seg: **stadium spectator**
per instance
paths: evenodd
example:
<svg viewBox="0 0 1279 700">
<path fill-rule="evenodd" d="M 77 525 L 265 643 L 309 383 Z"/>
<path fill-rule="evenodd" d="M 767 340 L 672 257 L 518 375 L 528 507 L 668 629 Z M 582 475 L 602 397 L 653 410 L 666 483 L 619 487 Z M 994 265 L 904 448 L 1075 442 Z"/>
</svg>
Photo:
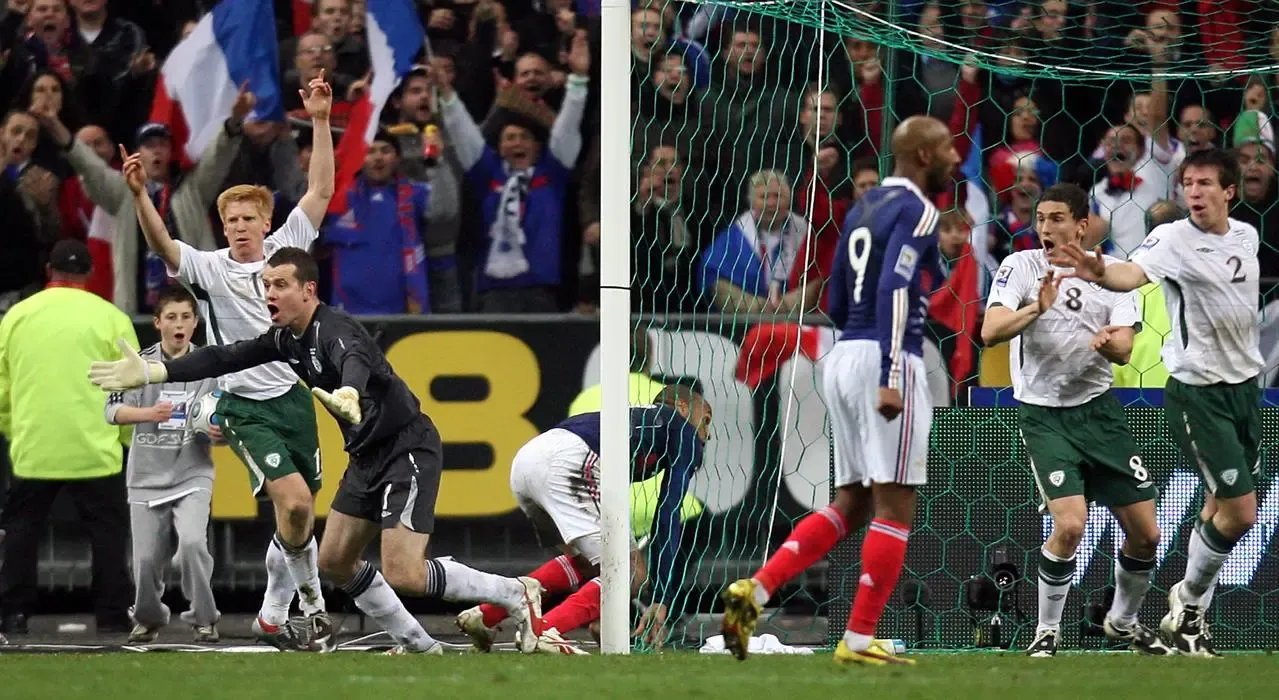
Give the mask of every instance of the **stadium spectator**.
<svg viewBox="0 0 1279 700">
<path fill-rule="evenodd" d="M 580 127 L 586 103 L 591 57 L 584 30 L 576 35 L 571 58 L 573 74 L 568 80 L 564 104 L 551 125 L 545 124 L 545 111 L 510 91 L 503 93 L 506 121 L 496 150 L 488 144 L 467 109 L 458 100 L 448 76 L 436 74 L 437 87 L 441 95 L 441 113 L 460 162 L 482 202 L 482 229 L 485 238 L 477 267 L 478 306 L 481 312 L 496 313 L 554 312 L 558 307 L 558 289 L 561 283 L 563 218 L 572 171 L 581 149 Z"/>
<path fill-rule="evenodd" d="M 780 48 L 775 54 L 765 37 L 766 29 L 757 16 L 741 15 L 721 29 L 721 52 L 717 57 L 714 77 L 701 102 L 702 110 L 698 120 L 699 149 L 706 154 L 698 183 L 700 195 L 705 182 L 707 199 L 704 211 L 716 215 L 733 210 L 733 194 L 741 191 L 747 177 L 763 169 L 775 169 L 785 173 L 787 184 L 797 182 L 803 163 L 793 155 L 800 152 L 802 139 L 795 129 L 802 103 L 798 84 L 768 80 L 769 61 L 782 61 Z M 717 227 L 727 224 L 722 220 L 709 220 L 706 224 Z"/>
<path fill-rule="evenodd" d="M 347 102 L 338 103 L 338 97 L 349 101 L 349 92 L 355 77 L 339 72 L 335 49 L 330 38 L 323 33 L 312 31 L 299 36 L 291 68 L 284 73 L 281 95 L 284 109 L 291 118 L 305 122 L 310 121 L 298 91 L 305 88 L 322 73 L 333 87 L 335 98 L 335 110 L 331 118 L 340 118 L 343 125 L 350 106 Z M 335 119 L 334 126 L 339 125 Z"/>
<path fill-rule="evenodd" d="M 303 46 L 302 37 L 281 42 L 279 56 L 283 69 L 293 63 L 298 51 L 314 51 L 315 46 L 324 46 L 333 56 L 333 69 L 325 75 L 331 83 L 339 76 L 344 76 L 346 82 L 364 75 L 370 69 L 367 48 L 363 36 L 363 27 L 353 28 L 353 11 L 350 0 L 314 0 L 311 4 L 311 32 L 327 38 L 327 44 Z M 301 83 L 309 84 L 309 78 Z"/>
<path fill-rule="evenodd" d="M 83 114 L 63 77 L 50 70 L 34 71 L 23 86 L 13 102 L 14 108 L 34 113 L 46 109 L 52 109 L 70 129 L 78 129 L 85 123 Z M 59 156 L 59 150 L 46 134 L 40 133 L 32 160 L 58 175 L 61 180 L 71 175 L 71 169 Z"/>
<path fill-rule="evenodd" d="M 808 223 L 791 209 L 792 192 L 786 175 L 776 170 L 760 170 L 751 175 L 744 193 L 747 207 L 713 242 L 701 255 L 699 274 L 702 302 L 723 313 L 778 313 L 786 315 L 815 303 L 823 280 L 810 280 L 808 286 L 795 288 L 791 285 L 792 269 L 802 263 L 796 258 L 808 229 Z"/>
<path fill-rule="evenodd" d="M 409 180 L 399 172 L 400 141 L 381 129 L 368 148 L 362 173 L 357 177 L 355 186 L 346 191 L 346 201 L 330 207 L 330 215 L 324 227 L 323 242 L 329 247 L 332 267 L 334 305 L 352 314 L 374 314 L 429 313 L 433 308 L 431 300 L 435 290 L 429 287 L 424 242 L 431 239 L 430 230 L 438 219 L 450 220 L 457 215 L 456 181 L 451 182 L 451 189 Z M 456 299 L 461 295 L 457 290 L 440 290 Z M 392 279 L 389 274 L 398 270 L 401 274 L 400 279 Z"/>
<path fill-rule="evenodd" d="M 48 250 L 61 234 L 61 224 L 56 205 L 60 182 L 58 176 L 33 161 L 37 145 L 38 123 L 35 116 L 28 112 L 9 112 L 0 126 L 0 145 L 3 149 L 3 170 L 0 177 L 14 188 L 22 203 L 21 208 L 5 209 L 27 219 L 27 230 L 35 234 L 43 249 Z M 19 223 L 19 231 L 24 227 Z"/>
<path fill-rule="evenodd" d="M 432 106 L 432 93 L 431 70 L 448 71 L 451 83 L 456 72 L 452 57 L 438 56 L 432 59 L 430 66 L 418 66 L 408 73 L 392 94 L 390 100 L 392 114 L 383 114 L 383 121 L 389 134 L 397 138 L 401 153 L 400 168 L 405 175 L 415 180 L 428 180 L 428 171 L 438 166 L 446 140 L 437 133 L 437 142 L 433 143 L 427 139 L 426 127 L 433 126 L 438 130 Z M 434 153 L 429 159 L 436 161 L 428 166 L 428 152 Z"/>
<path fill-rule="evenodd" d="M 98 66 L 96 73 L 110 77 L 112 102 L 92 105 L 96 119 L 105 120 L 117 131 L 127 132 L 132 125 L 145 118 L 154 84 L 158 61 L 140 27 L 132 22 L 109 12 L 107 0 L 69 0 L 74 14 L 74 26 L 79 37 L 89 49 L 93 60 Z"/>
<path fill-rule="evenodd" d="M 670 313 L 688 313 L 696 310 L 697 293 L 693 273 L 702 242 L 699 230 L 689 219 L 684 210 L 685 182 L 685 168 L 681 152 L 674 147 L 659 144 L 651 148 L 647 160 L 641 165 L 634 205 L 631 212 L 632 253 L 631 258 L 632 279 L 636 282 L 631 293 L 632 310 L 637 313 L 665 314 Z"/>
<path fill-rule="evenodd" d="M 117 226 L 114 217 L 101 207 L 94 204 L 84 189 L 81 176 L 73 174 L 62 183 L 59 204 L 63 236 L 86 241 L 93 259 L 93 268 L 85 288 L 109 301 L 113 300 L 114 282 L 112 246 Z M 76 140 L 84 143 L 105 162 L 113 168 L 117 167 L 118 154 L 105 129 L 96 125 L 89 125 L 80 129 L 75 136 Z"/>
<path fill-rule="evenodd" d="M 1149 144 L 1136 128 L 1127 123 L 1112 128 L 1107 134 L 1104 145 L 1106 159 L 1104 165 L 1106 177 L 1092 188 L 1093 213 L 1089 221 L 1088 241 L 1098 241 L 1107 236 L 1107 247 L 1116 257 L 1125 258 L 1134 253 L 1146 234 L 1146 212 L 1158 201 L 1174 197 L 1173 176 L 1166 168 L 1172 163 L 1173 156 L 1165 128 L 1157 127 L 1156 134 Z"/>
<path fill-rule="evenodd" d="M 1262 244 L 1258 252 L 1262 278 L 1279 278 L 1279 205 L 1279 188 L 1276 184 L 1274 130 L 1270 115 L 1256 111 L 1246 111 L 1236 120 L 1232 132 L 1232 141 L 1242 175 L 1239 190 L 1231 209 L 1231 217 L 1255 226 L 1260 233 Z M 1270 285 L 1262 284 L 1263 295 Z"/>
<path fill-rule="evenodd" d="M 249 121 L 242 124 L 243 138 L 219 191 L 238 184 L 260 184 L 278 193 L 284 202 L 296 202 L 306 190 L 306 171 L 298 168 L 298 148 L 288 123 L 284 122 Z"/>
<path fill-rule="evenodd" d="M 850 38 L 844 44 L 851 76 L 851 84 L 861 111 L 861 120 L 864 125 L 867 148 L 860 149 L 863 155 L 879 154 L 882 136 L 885 107 L 885 99 L 883 79 L 883 70 L 878 47 L 869 41 Z"/>
<path fill-rule="evenodd" d="M 988 159 L 990 186 L 1002 203 L 1009 203 L 1017 192 L 1016 188 L 1024 165 L 1036 171 L 1040 180 L 1043 180 L 1046 172 L 1043 168 L 1051 168 L 1051 163 L 1043 154 L 1039 139 L 1040 122 L 1037 105 L 1030 97 L 1023 95 L 1014 99 L 1011 112 L 1006 119 L 1003 137 L 993 149 Z M 1034 212 L 1027 211 L 1027 216 Z"/>
<path fill-rule="evenodd" d="M 941 216 L 938 225 L 938 242 L 946 275 L 945 280 L 933 280 L 935 290 L 929 298 L 928 331 L 924 337 L 935 345 L 943 363 L 941 376 L 936 375 L 930 366 L 928 380 L 936 405 L 948 405 L 963 395 L 963 389 L 973 383 L 980 346 L 979 321 L 982 310 L 978 284 L 979 276 L 978 264 L 969 241 L 972 223 L 962 210 L 952 209 Z M 940 381 L 944 376 L 949 381 Z"/>
<path fill-rule="evenodd" d="M 800 264 L 793 269 L 789 285 L 793 288 L 800 284 L 803 273 L 807 270 L 808 280 L 816 282 L 818 298 L 823 299 L 819 288 L 830 275 L 844 217 L 853 200 L 847 166 L 849 155 L 838 136 L 843 120 L 836 92 L 813 84 L 804 91 L 804 104 L 798 119 L 804 145 L 802 156 L 805 168 L 795 188 L 794 209 L 811 223 L 811 233 L 805 237 L 797 258 Z"/>
<path fill-rule="evenodd" d="M 80 104 L 85 105 L 91 119 L 102 120 L 111 118 L 113 109 L 118 102 L 120 91 L 112 65 L 78 33 L 72 31 L 69 12 L 65 0 L 32 0 L 27 10 L 21 31 L 15 23 L 8 27 L 9 31 L 22 32 L 10 51 L 7 63 L 16 66 L 10 76 L 21 84 L 37 71 L 48 70 L 58 73 L 71 88 Z"/>
<path fill-rule="evenodd" d="M 998 260 L 1014 252 L 1042 247 L 1034 228 L 1034 209 L 1036 200 L 1044 188 L 1055 183 L 1050 180 L 1045 183 L 1046 176 L 1039 164 L 1044 160 L 1041 156 L 1032 155 L 1021 158 L 1016 171 L 1016 179 L 1006 193 L 1006 203 L 1001 209 L 995 224 L 1000 234 L 988 239 L 990 253 Z"/>
<path fill-rule="evenodd" d="M 949 122 L 957 96 L 953 89 L 959 78 L 959 66 L 952 62 L 936 59 L 925 54 L 915 54 L 912 75 L 916 86 L 914 91 L 922 93 L 924 112 L 945 122 Z M 945 39 L 943 25 L 941 21 L 941 5 L 935 1 L 930 1 L 923 6 L 918 18 L 918 31 L 924 36 L 923 43 L 937 51 L 944 47 L 938 42 Z M 912 104 L 907 108 L 911 114 L 919 112 L 920 105 Z"/>
<path fill-rule="evenodd" d="M 144 124 L 135 135 L 148 180 L 147 187 L 170 232 L 198 249 L 207 250 L 216 246 L 207 212 L 217 195 L 241 141 L 244 118 L 253 110 L 253 94 L 242 90 L 233 106 L 232 114 L 210 142 L 196 167 L 188 173 L 178 173 L 174 160 L 172 139 L 168 127 L 157 123 Z M 117 306 L 129 312 L 152 309 L 158 290 L 169 283 L 163 262 L 140 246 L 132 196 L 120 174 L 98 156 L 88 145 L 73 139 L 67 128 L 52 111 L 47 109 L 36 115 L 82 179 L 82 185 L 92 201 L 116 219 L 117 231 L 112 243 L 112 257 L 115 280 L 112 298 Z"/>
<path fill-rule="evenodd" d="M 128 443 L 129 431 L 103 421 L 103 394 L 85 378 L 92 359 L 121 356 L 116 338 L 123 338 L 137 349 L 137 340 L 130 318 L 84 288 L 92 265 L 88 249 L 82 241 L 59 241 L 50 255 L 48 288 L 15 305 L 0 322 L 0 432 L 8 439 L 14 476 L 0 520 L 0 530 L 5 531 L 0 569 L 0 599 L 5 633 L 25 634 L 37 601 L 37 553 L 56 497 L 62 492 L 72 500 L 92 544 L 95 617 L 99 634 L 127 633 L 131 627 L 127 611 L 133 596 L 128 569 L 128 510 L 122 466 L 122 445 Z"/>
<path fill-rule="evenodd" d="M 864 193 L 879 185 L 880 180 L 878 162 L 873 158 L 864 158 L 853 162 L 848 174 L 852 179 L 852 193 L 854 202 L 858 200 Z"/>
</svg>

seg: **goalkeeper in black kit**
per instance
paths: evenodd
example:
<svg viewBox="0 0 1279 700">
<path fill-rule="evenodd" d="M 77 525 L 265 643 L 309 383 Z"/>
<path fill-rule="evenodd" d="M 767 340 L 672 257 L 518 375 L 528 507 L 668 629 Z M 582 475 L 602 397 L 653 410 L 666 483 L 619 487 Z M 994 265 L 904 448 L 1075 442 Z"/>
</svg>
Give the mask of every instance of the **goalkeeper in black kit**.
<svg viewBox="0 0 1279 700">
<path fill-rule="evenodd" d="M 441 438 L 410 389 L 393 371 L 383 353 L 360 323 L 345 313 L 321 303 L 316 296 L 318 271 L 312 255 L 298 248 L 283 248 L 270 257 L 262 274 L 272 328 L 257 338 L 228 345 L 206 346 L 170 362 L 145 361 L 129 348 L 120 361 L 92 363 L 89 379 L 106 391 L 121 391 L 147 384 L 215 377 L 270 362 L 286 361 L 339 422 L 350 461 L 335 497 L 319 551 L 320 572 L 343 589 L 366 615 L 378 622 L 397 643 L 392 653 L 442 653 L 443 647 L 428 635 L 394 593 L 456 601 L 489 602 L 506 608 L 520 628 L 520 651 L 533 652 L 538 641 L 532 630 L 540 617 L 541 585 L 531 578 L 509 578 L 478 571 L 450 559 L 426 559 L 442 465 Z M 381 572 L 359 557 L 381 529 Z"/>
</svg>

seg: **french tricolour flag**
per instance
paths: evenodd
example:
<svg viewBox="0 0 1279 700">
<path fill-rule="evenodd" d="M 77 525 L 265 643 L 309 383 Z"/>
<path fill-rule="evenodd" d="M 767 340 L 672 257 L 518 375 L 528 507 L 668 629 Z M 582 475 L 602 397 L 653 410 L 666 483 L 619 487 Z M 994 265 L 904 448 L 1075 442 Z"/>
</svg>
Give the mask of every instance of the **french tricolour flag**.
<svg viewBox="0 0 1279 700">
<path fill-rule="evenodd" d="M 377 131 L 380 114 L 391 94 L 414 65 L 414 60 L 425 43 L 422 24 L 411 0 L 367 0 L 366 30 L 372 77 L 368 92 L 352 105 L 348 123 L 336 150 L 336 190 L 329 209 L 330 213 L 342 213 L 346 207 L 346 193 L 363 166 L 365 154 Z"/>
<path fill-rule="evenodd" d="M 179 158 L 186 163 L 197 161 L 231 111 L 241 84 L 246 83 L 256 99 L 255 109 L 249 119 L 267 121 L 284 121 L 279 80 L 278 42 L 275 31 L 272 0 L 223 0 L 210 12 L 202 17 L 192 34 L 176 46 L 163 64 L 152 107 L 151 120 L 169 125 Z"/>
</svg>

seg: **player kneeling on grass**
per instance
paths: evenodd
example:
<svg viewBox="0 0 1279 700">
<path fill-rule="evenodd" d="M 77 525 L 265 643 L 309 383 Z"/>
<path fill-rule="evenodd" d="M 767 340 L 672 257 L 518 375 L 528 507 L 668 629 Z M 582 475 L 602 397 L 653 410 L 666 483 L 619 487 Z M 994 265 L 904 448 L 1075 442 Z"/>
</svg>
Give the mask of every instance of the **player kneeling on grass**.
<svg viewBox="0 0 1279 700">
<path fill-rule="evenodd" d="M 388 632 L 397 644 L 392 653 L 443 653 L 442 645 L 428 635 L 395 593 L 456 601 L 492 602 L 504 606 L 521 626 L 521 650 L 531 652 L 537 644 L 531 623 L 540 615 L 540 587 L 535 580 L 509 578 L 481 572 L 448 559 L 426 559 L 442 465 L 440 436 L 407 385 L 393 371 L 383 353 L 363 327 L 350 316 L 321 303 L 316 296 L 318 271 L 314 258 L 304 250 L 285 247 L 271 255 L 262 276 L 272 327 L 259 337 L 227 345 L 202 347 L 181 358 L 156 362 L 127 351 L 121 361 L 93 363 L 89 378 L 109 392 L 155 383 L 196 380 L 242 370 L 270 362 L 288 362 L 339 422 L 350 461 L 331 507 L 319 553 L 320 571 L 352 598 L 359 609 Z M 380 534 L 382 572 L 360 557 L 367 546 Z"/>
<path fill-rule="evenodd" d="M 176 531 L 178 563 L 182 590 L 192 607 L 180 617 L 193 627 L 195 643 L 212 643 L 220 640 L 216 626 L 219 617 L 212 591 L 213 560 L 207 540 L 214 470 L 208 441 L 187 428 L 188 408 L 217 387 L 214 379 L 160 383 L 111 394 L 106 405 L 106 421 L 114 425 L 135 425 L 127 466 L 133 557 L 133 573 L 136 589 L 131 615 L 135 624 L 128 643 L 154 643 L 161 628 L 170 622 L 170 610 L 161 602 L 169 563 L 175 554 L 171 542 Z M 160 291 L 154 313 L 154 323 L 162 340 L 141 352 L 141 357 L 152 361 L 180 358 L 192 350 L 191 337 L 198 322 L 195 299 L 185 288 L 173 286 Z"/>
<path fill-rule="evenodd" d="M 1043 248 L 1013 253 L 1002 262 L 991 288 L 982 334 L 986 346 L 1012 340 L 1014 393 L 1019 403 L 1019 425 L 1038 490 L 1053 520 L 1053 532 L 1042 548 L 1039 564 L 1038 627 L 1027 654 L 1033 657 L 1054 657 L 1059 644 L 1062 615 L 1075 572 L 1075 555 L 1083 534 L 1090 500 L 1109 506 L 1126 535 L 1115 565 L 1115 597 L 1104 622 L 1105 635 L 1147 655 L 1169 655 L 1172 650 L 1136 619 L 1150 585 L 1160 535 L 1155 506 L 1156 493 L 1128 427 L 1123 409 L 1112 393 L 1112 364 L 1127 364 L 1140 318 L 1137 292 L 1112 292 L 1078 278 L 1062 278 L 1073 271 L 1064 247 L 1080 244 L 1088 225 L 1088 196 L 1074 184 L 1058 184 L 1044 191 L 1035 208 L 1035 223 Z"/>
<path fill-rule="evenodd" d="M 599 493 L 600 412 L 575 415 L 529 441 L 517 452 L 511 467 L 511 488 L 520 507 L 533 524 L 541 544 L 558 546 L 564 554 L 546 563 L 530 574 L 549 594 L 579 589 L 540 619 L 537 651 L 570 654 L 585 654 L 561 636 L 599 619 L 602 591 L 597 577 L 602 553 Z M 679 590 L 674 575 L 683 568 L 676 563 L 681 541 L 680 509 L 693 475 L 701 466 L 712 415 L 711 407 L 700 394 L 685 386 L 671 384 L 660 391 L 651 406 L 631 407 L 632 482 L 643 482 L 665 469 L 651 540 L 657 559 L 652 605 L 647 608 L 637 630 L 644 642 L 660 649 L 665 640 L 669 598 Z M 472 638 L 477 650 L 490 651 L 494 626 L 506 617 L 504 610 L 490 604 L 466 610 L 456 618 L 458 627 Z M 648 570 L 634 540 L 632 544 L 632 595 L 637 595 Z"/>
</svg>

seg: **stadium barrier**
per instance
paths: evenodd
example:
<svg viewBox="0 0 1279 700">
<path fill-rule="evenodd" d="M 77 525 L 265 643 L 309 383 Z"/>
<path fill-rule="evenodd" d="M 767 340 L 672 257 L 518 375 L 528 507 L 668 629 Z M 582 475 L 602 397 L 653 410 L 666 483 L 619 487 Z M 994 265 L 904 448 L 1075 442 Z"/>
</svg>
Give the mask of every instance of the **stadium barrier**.
<svg viewBox="0 0 1279 700">
<path fill-rule="evenodd" d="M 367 319 L 368 326 L 437 424 L 445 441 L 446 471 L 440 488 L 433 553 L 452 554 L 493 570 L 522 574 L 542 555 L 509 493 L 508 462 L 522 443 L 562 419 L 578 391 L 598 381 L 598 326 L 591 318 L 569 317 L 392 317 Z M 815 354 L 780 345 L 761 354 L 759 326 L 708 325 L 704 319 L 672 316 L 649 325 L 651 373 L 660 380 L 693 382 L 715 407 L 712 441 L 692 490 L 707 508 L 686 530 L 685 612 L 705 612 L 725 582 L 751 573 L 802 516 L 830 500 L 830 449 Z M 885 616 L 883 633 L 913 644 L 951 648 L 992 641 L 991 610 L 973 610 L 983 604 L 971 579 L 1006 571 L 1016 585 L 997 592 L 1002 645 L 1033 629 L 1036 553 L 1050 525 L 1041 514 L 1006 390 L 973 390 L 972 407 L 936 409 L 927 488 L 922 489 L 903 584 Z M 1226 564 L 1211 618 L 1221 647 L 1273 647 L 1279 644 L 1279 552 L 1273 542 L 1279 519 L 1279 492 L 1263 477 L 1258 524 Z M 1146 391 L 1146 404 L 1128 406 L 1129 421 L 1158 492 L 1158 513 L 1164 533 L 1155 584 L 1141 618 L 1153 625 L 1166 608 L 1161 592 L 1184 571 L 1186 536 L 1203 499 L 1197 475 L 1179 462 L 1164 423 L 1156 392 Z M 269 517 L 251 498 L 243 468 L 225 448 L 219 448 L 213 512 L 220 587 L 261 584 L 261 549 L 270 533 Z M 857 542 L 839 546 L 829 562 L 781 593 L 780 609 L 814 615 L 812 633 L 841 632 L 857 577 Z M 1080 550 L 1076 584 L 1067 607 L 1066 644 L 1097 647 L 1100 638 L 1076 639 L 1086 604 L 1103 602 L 1120 538 L 1112 517 L 1095 507 Z M 59 530 L 41 564 L 45 584 L 88 584 L 87 548 L 72 545 Z M 337 426 L 327 415 L 319 419 L 325 471 L 318 512 L 324 517 L 346 463 Z M 1279 434 L 1279 409 L 1270 402 L 1264 410 L 1263 466 Z M 154 340 L 149 322 L 137 323 L 143 344 Z"/>
</svg>

